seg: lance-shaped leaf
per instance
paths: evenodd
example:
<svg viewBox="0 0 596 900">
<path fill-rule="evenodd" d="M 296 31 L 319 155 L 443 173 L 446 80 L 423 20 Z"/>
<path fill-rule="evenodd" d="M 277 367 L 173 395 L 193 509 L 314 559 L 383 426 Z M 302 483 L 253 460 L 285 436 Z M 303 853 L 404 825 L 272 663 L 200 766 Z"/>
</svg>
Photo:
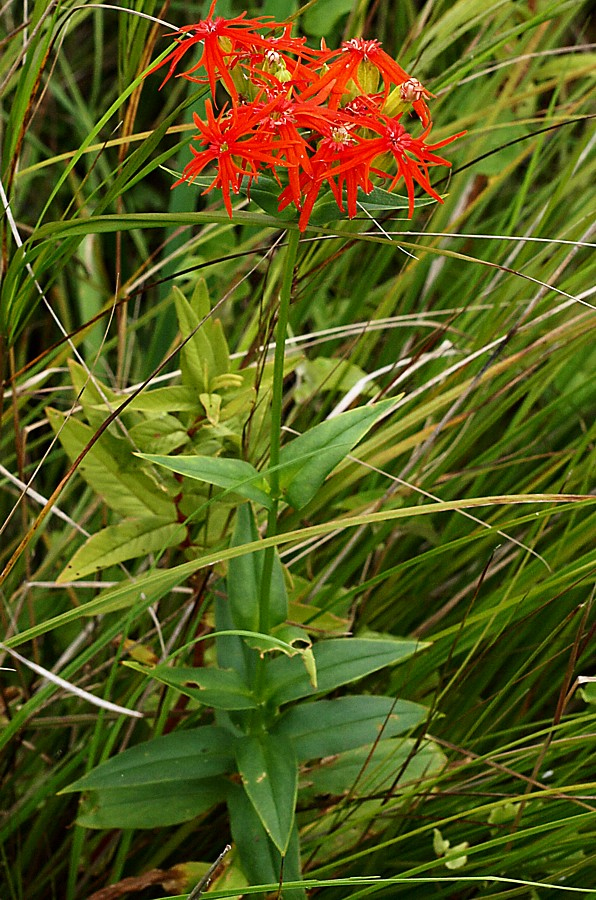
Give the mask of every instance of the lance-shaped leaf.
<svg viewBox="0 0 596 900">
<path fill-rule="evenodd" d="M 268 492 L 268 486 L 263 476 L 248 462 L 233 458 L 198 456 L 164 456 L 138 453 L 137 456 L 184 476 L 224 488 L 228 492 L 234 492 L 245 498 L 259 503 L 268 509 L 272 501 Z"/>
<path fill-rule="evenodd" d="M 388 739 L 409 731 L 425 721 L 429 710 L 414 702 L 381 696 L 361 695 L 299 704 L 284 713 L 272 732 L 274 736 L 280 735 L 291 743 L 300 763 L 315 758 L 321 758 L 364 746 L 370 747 L 379 739 Z"/>
<path fill-rule="evenodd" d="M 161 828 L 191 820 L 206 812 L 222 800 L 226 790 L 226 780 L 218 776 L 205 779 L 190 778 L 175 784 L 163 783 L 97 791 L 93 791 L 82 800 L 76 823 L 88 828 L 106 829 L 119 828 Z"/>
<path fill-rule="evenodd" d="M 119 514 L 142 518 L 151 513 L 172 520 L 173 502 L 164 490 L 131 454 L 131 449 L 127 442 L 106 431 L 84 457 L 78 468 L 79 473 L 98 495 Z M 56 410 L 48 408 L 46 414 L 51 425 L 70 459 L 74 460 L 95 435 L 95 430 L 72 417 L 68 419 Z"/>
<path fill-rule="evenodd" d="M 314 497 L 326 478 L 366 434 L 381 415 L 387 412 L 396 401 L 388 400 L 377 404 L 348 411 L 323 422 L 286 444 L 280 452 L 280 485 L 284 497 L 289 504 L 297 509 L 301 509 Z"/>
<path fill-rule="evenodd" d="M 186 533 L 185 525 L 158 517 L 151 517 L 140 519 L 128 520 L 108 527 L 92 535 L 74 555 L 57 579 L 57 584 L 78 579 L 88 574 L 129 559 L 137 558 L 152 553 L 160 553 L 168 547 L 178 545 L 184 540 Z M 172 514 L 176 513 L 172 504 Z"/>
<path fill-rule="evenodd" d="M 408 209 L 410 202 L 409 197 L 402 195 L 393 193 L 376 186 L 369 194 L 359 193 L 359 202 L 362 208 L 371 212 L 386 210 Z M 432 204 L 436 202 L 433 198 L 426 196 L 415 198 L 414 207 L 418 208 Z"/>
<path fill-rule="evenodd" d="M 129 411 L 139 411 L 153 416 L 178 412 L 186 412 L 198 414 L 201 409 L 196 390 L 184 385 L 169 385 L 165 387 L 140 392 L 127 406 Z"/>
<path fill-rule="evenodd" d="M 317 688 L 313 688 L 301 660 L 284 656 L 271 661 L 268 668 L 266 694 L 268 701 L 277 706 L 307 696 L 330 692 L 336 688 L 403 660 L 428 645 L 420 642 L 410 640 L 365 638 L 341 638 L 318 642 L 313 648 L 317 674 Z"/>
<path fill-rule="evenodd" d="M 227 798 L 233 842 L 239 853 L 242 869 L 252 885 L 265 884 L 278 885 L 283 875 L 283 882 L 298 882 L 301 878 L 299 837 L 295 823 L 292 830 L 288 846 L 283 857 L 270 839 L 245 790 L 239 785 L 229 782 Z M 305 900 L 306 895 L 303 888 L 283 889 L 283 900 Z"/>
<path fill-rule="evenodd" d="M 93 790 L 98 791 L 151 785 L 183 783 L 191 779 L 209 778 L 232 771 L 234 767 L 234 737 L 227 729 L 209 725 L 185 731 L 175 732 L 132 747 L 103 763 L 64 789 L 60 793 Z"/>
<path fill-rule="evenodd" d="M 404 786 L 411 781 L 414 791 L 417 783 L 439 772 L 446 763 L 446 758 L 438 746 L 431 741 L 423 741 L 419 748 L 412 739 L 394 739 L 379 742 L 372 753 L 370 747 L 361 747 L 342 753 L 315 767 L 307 774 L 308 794 L 328 794 L 341 795 L 350 792 L 357 796 L 365 797 L 387 791 L 398 780 L 396 786 Z"/>
<path fill-rule="evenodd" d="M 180 358 L 183 383 L 191 386 L 198 391 L 208 391 L 210 387 L 210 379 L 217 374 L 217 370 L 208 332 L 212 326 L 208 319 L 200 325 L 202 320 L 178 287 L 174 286 L 172 290 L 180 329 L 183 339 L 192 334 L 182 348 Z M 206 300 L 207 310 L 209 303 L 205 279 L 199 279 L 195 291 L 195 300 L 198 293 L 203 294 L 202 301 Z"/>
<path fill-rule="evenodd" d="M 297 791 L 298 767 L 292 744 L 282 739 L 275 740 L 265 733 L 258 736 L 248 736 L 237 742 L 236 760 L 245 790 L 262 824 L 273 843 L 282 855 L 286 852 L 294 823 L 295 808 Z"/>
<path fill-rule="evenodd" d="M 251 186 L 250 199 L 255 201 L 264 211 L 283 221 L 294 221 L 298 217 L 295 209 L 290 206 L 279 212 L 279 185 L 272 179 L 261 175 Z M 376 211 L 408 209 L 410 204 L 409 197 L 390 192 L 380 188 L 375 188 L 368 194 L 358 189 L 358 202 L 360 207 L 373 213 Z M 308 224 L 319 225 L 347 218 L 339 208 L 331 190 L 325 190 L 315 204 Z M 434 203 L 434 199 L 426 197 L 416 198 L 414 204 L 416 208 Z M 351 8 L 349 0 L 340 0 L 346 10 Z M 344 190 L 344 208 L 347 208 L 347 192 Z M 328 17 L 328 2 L 325 6 L 324 16 Z"/>
<path fill-rule="evenodd" d="M 189 667 L 173 667 L 162 665 L 147 667 L 135 662 L 129 661 L 126 666 L 149 676 L 189 697 L 193 698 L 202 704 L 218 709 L 233 710 L 254 709 L 257 705 L 248 686 L 244 683 L 236 671 L 224 669 Z"/>
</svg>

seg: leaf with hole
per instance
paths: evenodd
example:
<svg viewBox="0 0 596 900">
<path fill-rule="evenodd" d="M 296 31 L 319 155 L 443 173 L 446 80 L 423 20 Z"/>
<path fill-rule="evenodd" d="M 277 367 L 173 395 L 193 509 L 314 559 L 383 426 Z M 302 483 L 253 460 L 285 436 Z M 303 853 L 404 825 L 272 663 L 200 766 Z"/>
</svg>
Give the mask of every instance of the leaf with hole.
<svg viewBox="0 0 596 900">
<path fill-rule="evenodd" d="M 269 666 L 266 693 L 267 698 L 272 705 L 278 706 L 306 696 L 330 692 L 336 688 L 404 660 L 428 645 L 415 640 L 340 638 L 326 640 L 315 644 L 312 651 L 315 659 L 318 681 L 318 687 L 314 689 L 300 659 L 284 656 L 271 661 Z"/>
<path fill-rule="evenodd" d="M 217 709 L 232 710 L 254 709 L 257 705 L 248 686 L 244 683 L 236 671 L 227 669 L 188 667 L 173 667 L 166 665 L 147 667 L 132 661 L 127 661 L 126 666 L 151 677 L 206 706 Z"/>
</svg>

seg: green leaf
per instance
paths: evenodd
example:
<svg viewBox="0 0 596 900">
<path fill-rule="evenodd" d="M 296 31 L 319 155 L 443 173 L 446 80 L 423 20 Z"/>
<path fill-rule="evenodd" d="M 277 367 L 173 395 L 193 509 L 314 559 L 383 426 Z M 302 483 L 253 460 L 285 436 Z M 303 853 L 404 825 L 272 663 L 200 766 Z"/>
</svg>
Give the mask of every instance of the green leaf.
<svg viewBox="0 0 596 900">
<path fill-rule="evenodd" d="M 222 668 L 234 669 L 245 683 L 254 683 L 254 667 L 256 663 L 255 654 L 249 653 L 241 636 L 228 634 L 217 638 L 215 643 L 217 664 Z M 218 632 L 225 631 L 230 632 L 235 628 L 231 615 L 230 605 L 226 597 L 220 595 L 215 598 L 215 625 Z"/>
<path fill-rule="evenodd" d="M 151 553 L 160 553 L 168 547 L 180 544 L 187 534 L 184 525 L 157 517 L 129 520 L 106 528 L 92 535 L 75 554 L 56 580 L 58 584 L 74 580 L 125 560 L 146 556 Z M 171 513 L 176 513 L 173 505 Z"/>
<path fill-rule="evenodd" d="M 199 393 L 199 399 L 205 411 L 208 420 L 212 425 L 216 426 L 219 424 L 221 416 L 221 406 L 222 400 L 221 395 L 214 393 Z"/>
<path fill-rule="evenodd" d="M 264 828 L 276 847 L 282 855 L 286 852 L 294 823 L 295 808 L 297 792 L 298 768 L 292 744 L 283 740 L 273 740 L 266 733 L 258 736 L 249 736 L 238 741 L 236 753 L 237 764 L 245 790 Z"/>
<path fill-rule="evenodd" d="M 292 204 L 281 211 L 278 211 L 280 188 L 278 184 L 272 179 L 261 176 L 251 185 L 250 198 L 256 202 L 261 209 L 283 222 L 297 221 L 298 214 L 296 209 Z"/>
<path fill-rule="evenodd" d="M 272 629 L 272 636 L 276 637 L 290 645 L 294 650 L 287 654 L 291 656 L 304 651 L 312 647 L 312 640 L 307 631 L 297 625 L 292 623 L 282 622 L 281 624 Z"/>
<path fill-rule="evenodd" d="M 97 377 L 90 378 L 87 369 L 73 360 L 69 360 L 68 366 L 70 376 L 76 396 L 90 425 L 95 429 L 101 425 L 106 415 L 121 402 L 121 398 L 117 397 L 111 388 L 99 381 Z"/>
<path fill-rule="evenodd" d="M 174 508 L 173 503 L 161 486 L 143 470 L 131 453 L 131 448 L 125 441 L 105 432 L 83 459 L 77 470 L 94 491 L 100 495 L 108 505 L 121 515 L 142 518 L 151 512 L 172 521 Z M 70 459 L 74 461 L 93 437 L 96 430 L 71 417 L 67 419 L 55 409 L 45 409 L 48 419 Z"/>
<path fill-rule="evenodd" d="M 183 338 L 193 335 L 182 348 L 180 356 L 183 383 L 192 387 L 199 392 L 209 392 L 212 378 L 220 374 L 210 338 L 215 324 L 208 318 L 203 322 L 204 317 L 210 312 L 209 298 L 205 279 L 198 279 L 192 306 L 177 286 L 172 288 L 180 330 Z"/>
<path fill-rule="evenodd" d="M 443 839 L 442 835 L 439 829 L 434 828 L 433 831 L 433 849 L 434 853 L 438 856 L 442 856 L 446 853 L 450 846 L 450 841 Z"/>
<path fill-rule="evenodd" d="M 179 412 L 188 412 L 197 414 L 202 410 L 196 390 L 184 385 L 172 385 L 170 386 L 141 391 L 128 405 L 128 410 L 141 412 L 154 415 L 158 415 Z"/>
<path fill-rule="evenodd" d="M 112 789 L 91 793 L 82 800 L 76 823 L 84 827 L 101 829 L 124 828 L 162 828 L 190 820 L 204 813 L 223 800 L 226 790 L 226 781 L 221 778 L 212 777 L 202 780 L 190 777 L 181 784 L 159 783 L 153 785 Z"/>
<path fill-rule="evenodd" d="M 292 829 L 288 846 L 283 858 L 268 836 L 254 807 L 243 788 L 237 784 L 229 783 L 227 798 L 233 842 L 238 850 L 243 871 L 251 884 L 278 884 L 283 874 L 283 882 L 300 881 L 301 877 L 299 840 L 296 825 Z M 305 900 L 305 890 L 300 888 L 283 890 L 283 900 Z"/>
<path fill-rule="evenodd" d="M 257 637 L 245 637 L 246 644 L 253 649 L 258 651 L 261 656 L 267 653 L 276 653 L 280 651 L 291 657 L 301 655 L 304 662 L 304 655 L 309 652 L 312 643 L 307 633 L 295 626 L 288 626 L 284 625 L 275 629 L 272 635 L 261 634 Z M 278 645 L 271 643 L 271 638 L 278 638 L 283 644 Z"/>
<path fill-rule="evenodd" d="M 236 628 L 252 631 L 259 631 L 259 601 L 261 590 L 263 565 L 265 552 L 259 551 L 244 554 L 230 560 L 226 578 L 231 615 Z M 283 572 L 277 551 L 275 551 L 271 578 L 269 615 L 271 629 L 286 620 L 288 613 L 288 604 Z M 239 547 L 259 540 L 258 532 L 254 516 L 249 504 L 244 504 L 238 509 L 231 547 Z"/>
<path fill-rule="evenodd" d="M 349 630 L 349 619 L 321 609 L 309 603 L 304 603 L 290 600 L 289 604 L 288 619 L 302 625 L 306 631 L 310 631 L 315 634 L 331 637 L 345 636 Z M 294 585 L 300 584 L 301 578 L 293 573 Z"/>
<path fill-rule="evenodd" d="M 303 359 L 297 367 L 298 381 L 293 391 L 297 402 L 304 403 L 312 396 L 321 392 L 337 392 L 346 393 L 361 381 L 361 395 L 372 398 L 379 390 L 378 384 L 374 381 L 366 381 L 367 374 L 363 369 L 346 359 L 319 357 L 314 359 Z"/>
<path fill-rule="evenodd" d="M 238 557 L 254 550 L 258 552 L 265 546 L 279 546 L 344 529 L 455 510 L 520 503 L 558 503 L 562 513 L 593 504 L 595 500 L 579 495 L 541 494 L 509 494 L 432 503 L 337 519 L 272 536 L 248 547 L 231 547 L 227 550 L 219 550 L 167 569 L 155 570 L 131 582 L 125 582 L 102 592 L 91 601 L 52 617 L 47 618 L 7 639 L 7 646 L 16 647 L 56 628 L 89 615 L 101 615 L 134 606 L 139 610 L 158 600 L 200 569 Z M 535 516 L 549 517 L 553 512 L 545 506 L 542 512 L 516 517 L 514 525 L 535 520 Z M 507 602 L 507 607 L 516 608 L 520 599 L 516 595 Z M 590 562 L 584 562 L 582 571 L 590 569 Z M 483 540 L 486 532 L 481 530 L 477 536 Z M 539 584 L 534 589 L 535 594 L 539 594 Z M 420 648 L 428 645 L 420 644 Z"/>
<path fill-rule="evenodd" d="M 363 746 L 371 746 L 378 739 L 389 739 L 412 729 L 425 721 L 428 711 L 425 707 L 409 701 L 380 696 L 360 695 L 300 704 L 290 709 L 282 715 L 272 732 L 273 737 L 279 735 L 291 742 L 300 763 L 318 757 L 325 757 Z"/>
<path fill-rule="evenodd" d="M 592 704 L 596 704 L 596 680 L 586 680 L 583 675 L 584 680 L 582 688 L 578 691 L 585 703 Z"/>
<path fill-rule="evenodd" d="M 225 728 L 209 725 L 185 731 L 175 732 L 132 747 L 108 760 L 65 788 L 59 793 L 68 793 L 80 791 L 128 788 L 151 785 L 183 783 L 191 779 L 209 778 L 234 771 L 234 736 Z"/>
<path fill-rule="evenodd" d="M 285 656 L 271 661 L 268 671 L 268 680 L 266 695 L 272 704 L 277 706 L 307 696 L 329 692 L 342 685 L 354 681 L 385 667 L 402 661 L 428 645 L 413 640 L 398 640 L 342 638 L 318 642 L 313 648 L 318 678 L 318 688 L 313 689 L 300 659 Z"/>
<path fill-rule="evenodd" d="M 350 791 L 356 797 L 366 797 L 386 791 L 394 785 L 404 787 L 411 781 L 413 791 L 420 789 L 419 782 L 442 770 L 446 763 L 445 756 L 432 741 L 424 741 L 417 750 L 413 739 L 392 739 L 378 742 L 371 755 L 371 748 L 367 746 L 347 751 L 310 770 L 307 777 L 309 794 L 322 794 L 343 795 Z"/>
<path fill-rule="evenodd" d="M 127 661 L 126 666 L 154 678 L 160 682 L 167 685 L 205 705 L 218 709 L 237 710 L 256 708 L 257 705 L 248 687 L 242 680 L 236 671 L 227 669 L 188 667 L 172 667 L 165 665 L 148 667 L 132 661 Z"/>
<path fill-rule="evenodd" d="M 280 453 L 280 484 L 284 497 L 290 505 L 297 509 L 304 507 L 315 495 L 328 475 L 366 434 L 381 415 L 387 412 L 396 402 L 392 399 L 377 404 L 348 411 L 325 421 L 299 436 L 284 446 Z"/>
<path fill-rule="evenodd" d="M 436 855 L 445 858 L 445 866 L 449 869 L 458 869 L 464 867 L 467 862 L 467 857 L 464 852 L 469 848 L 469 842 L 466 841 L 452 847 L 449 839 L 444 839 L 438 828 L 433 829 L 433 849 Z"/>
<path fill-rule="evenodd" d="M 161 454 L 167 454 L 174 450 L 179 450 L 190 442 L 190 437 L 179 419 L 166 413 L 162 412 L 132 426 L 129 430 L 130 437 L 140 451 Z"/>
<path fill-rule="evenodd" d="M 376 186 L 369 194 L 360 194 L 359 198 L 359 202 L 362 207 L 370 212 L 390 210 L 409 209 L 409 197 L 387 191 Z M 422 206 L 431 205 L 437 202 L 432 198 L 430 198 L 426 197 L 416 199 L 414 205 L 417 208 Z"/>
<path fill-rule="evenodd" d="M 234 843 L 238 849 L 243 870 L 250 881 L 255 884 L 272 884 L 279 880 L 282 858 L 278 851 L 270 840 L 255 809 L 243 788 L 236 784 L 231 783 L 228 788 L 227 798 L 232 836 Z"/>
<path fill-rule="evenodd" d="M 278 21 L 285 21 L 298 10 L 298 0 L 264 0 L 260 14 L 263 16 L 272 16 Z"/>
<path fill-rule="evenodd" d="M 454 870 L 462 868 L 467 864 L 468 858 L 465 852 L 461 856 L 462 851 L 466 851 L 469 847 L 469 842 L 466 841 L 452 847 L 445 858 L 445 867 L 450 870 Z"/>
<path fill-rule="evenodd" d="M 250 199 L 255 201 L 265 212 L 283 222 L 298 221 L 298 212 L 291 204 L 281 211 L 278 210 L 280 189 L 275 180 L 262 175 L 251 186 Z M 390 210 L 408 210 L 410 202 L 408 197 L 378 188 L 375 188 L 368 194 L 358 188 L 358 204 L 364 210 L 373 213 Z M 316 201 L 309 219 L 310 225 L 322 225 L 348 218 L 347 213 L 347 192 L 344 192 L 344 212 L 339 208 L 331 190 L 324 190 Z M 426 197 L 415 199 L 414 205 L 416 208 L 436 203 L 434 199 Z"/>
<path fill-rule="evenodd" d="M 270 508 L 272 500 L 267 492 L 268 486 L 263 476 L 249 463 L 243 460 L 220 457 L 194 456 L 164 456 L 149 454 L 135 454 L 143 459 L 166 468 L 181 475 L 224 488 L 227 492 L 233 492 L 264 506 Z"/>
<path fill-rule="evenodd" d="M 245 643 L 249 648 L 258 652 L 261 657 L 268 653 L 275 653 L 280 651 L 290 657 L 299 656 L 309 677 L 312 686 L 316 689 L 317 681 L 316 665 L 312 651 L 312 642 L 307 632 L 297 626 L 284 623 L 272 629 L 272 635 L 260 634 L 256 637 L 245 637 Z M 272 644 L 272 639 L 280 642 Z"/>
</svg>

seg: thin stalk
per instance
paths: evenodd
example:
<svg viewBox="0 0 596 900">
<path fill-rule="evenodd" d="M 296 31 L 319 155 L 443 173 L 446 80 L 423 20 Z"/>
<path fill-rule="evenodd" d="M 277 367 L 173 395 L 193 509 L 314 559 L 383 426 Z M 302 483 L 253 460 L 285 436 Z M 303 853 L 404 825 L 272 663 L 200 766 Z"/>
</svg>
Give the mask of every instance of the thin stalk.
<svg viewBox="0 0 596 900">
<path fill-rule="evenodd" d="M 285 347 L 294 273 L 300 236 L 299 231 L 289 231 L 288 236 L 281 289 L 277 324 L 275 334 L 276 345 L 275 349 L 271 414 L 270 460 L 270 486 L 272 495 L 275 501 L 279 501 L 279 461 L 281 441 L 281 429 L 285 351 Z M 275 534 L 276 530 L 270 531 L 268 526 L 267 536 Z"/>
<path fill-rule="evenodd" d="M 275 332 L 275 348 L 271 410 L 270 459 L 270 486 L 273 502 L 268 513 L 267 528 L 267 538 L 277 535 L 277 521 L 280 493 L 279 462 L 280 457 L 285 347 L 295 265 L 300 237 L 298 230 L 289 232 L 284 263 L 277 322 Z M 270 597 L 272 573 L 276 547 L 269 547 L 265 552 L 263 566 L 259 604 L 259 631 L 268 635 L 270 627 Z M 257 670 L 257 689 L 260 685 L 264 668 L 260 663 Z"/>
</svg>

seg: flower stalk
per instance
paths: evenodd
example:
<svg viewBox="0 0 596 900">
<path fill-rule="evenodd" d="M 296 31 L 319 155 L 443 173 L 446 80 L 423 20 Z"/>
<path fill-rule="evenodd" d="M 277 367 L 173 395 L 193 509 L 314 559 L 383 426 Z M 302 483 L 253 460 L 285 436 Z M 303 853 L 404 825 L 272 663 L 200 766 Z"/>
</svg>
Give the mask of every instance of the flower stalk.
<svg viewBox="0 0 596 900">
<path fill-rule="evenodd" d="M 269 483 L 273 502 L 268 512 L 267 527 L 267 538 L 277 535 L 277 524 L 280 496 L 279 464 L 281 443 L 284 369 L 286 340 L 293 281 L 299 243 L 299 231 L 291 230 L 287 232 L 288 242 L 286 247 L 275 335 L 275 347 L 271 412 L 270 449 L 270 466 Z M 265 634 L 269 633 L 269 616 L 271 581 L 275 552 L 275 547 L 270 547 L 265 550 L 262 578 L 259 611 L 259 631 Z"/>
</svg>

